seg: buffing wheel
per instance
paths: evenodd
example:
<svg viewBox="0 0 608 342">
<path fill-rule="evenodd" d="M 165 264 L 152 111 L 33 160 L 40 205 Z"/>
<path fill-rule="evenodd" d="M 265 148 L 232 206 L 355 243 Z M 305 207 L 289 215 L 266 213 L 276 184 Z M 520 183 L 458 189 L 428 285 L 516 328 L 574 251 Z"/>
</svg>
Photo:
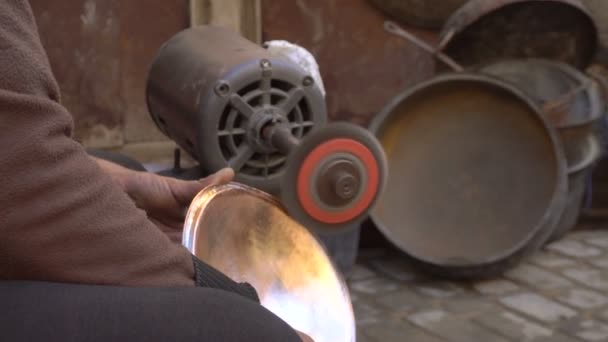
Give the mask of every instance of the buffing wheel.
<svg viewBox="0 0 608 342">
<path fill-rule="evenodd" d="M 339 232 L 364 218 L 383 189 L 386 182 L 388 169 L 385 155 L 381 146 L 374 136 L 364 128 L 349 123 L 333 123 L 310 134 L 290 153 L 281 186 L 281 199 L 291 216 L 310 229 L 319 232 Z"/>
</svg>

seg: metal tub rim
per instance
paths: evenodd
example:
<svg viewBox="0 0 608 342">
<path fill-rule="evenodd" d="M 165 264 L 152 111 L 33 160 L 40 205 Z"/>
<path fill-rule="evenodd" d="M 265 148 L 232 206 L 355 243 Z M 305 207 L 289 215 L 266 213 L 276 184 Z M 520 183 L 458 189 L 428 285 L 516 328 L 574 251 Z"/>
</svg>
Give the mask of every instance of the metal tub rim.
<svg viewBox="0 0 608 342">
<path fill-rule="evenodd" d="M 581 54 L 586 54 L 582 65 L 576 67 L 585 68 L 592 64 L 592 61 L 600 46 L 599 28 L 592 15 L 580 0 L 484 0 L 483 7 L 479 9 L 475 7 L 478 0 L 470 0 L 453 13 L 446 21 L 439 34 L 441 42 L 440 50 L 446 53 L 449 51 L 455 39 L 469 28 L 484 17 L 511 6 L 528 2 L 530 3 L 534 2 L 557 3 L 569 6 L 573 9 L 576 10 L 587 17 L 593 37 L 591 37 L 592 45 L 589 51 L 579 52 Z M 459 61 L 465 66 L 473 66 L 463 61 Z M 485 61 L 484 65 L 492 61 Z M 503 57 L 509 58 L 507 55 Z M 473 13 L 476 15 L 469 15 Z"/>
<path fill-rule="evenodd" d="M 400 104 L 415 94 L 427 88 L 443 83 L 468 81 L 472 82 L 485 83 L 509 92 L 518 100 L 528 106 L 535 114 L 535 119 L 540 122 L 552 146 L 557 169 L 556 178 L 551 197 L 547 202 L 546 209 L 526 238 L 508 249 L 496 254 L 492 257 L 474 264 L 462 264 L 456 263 L 445 265 L 441 265 L 433 261 L 414 255 L 407 251 L 407 247 L 396 239 L 392 230 L 385 226 L 379 218 L 373 209 L 370 214 L 370 219 L 378 229 L 389 241 L 406 255 L 411 258 L 415 265 L 422 266 L 431 273 L 450 278 L 466 279 L 473 278 L 483 278 L 496 275 L 503 271 L 529 252 L 541 247 L 551 235 L 556 226 L 561 213 L 565 207 L 567 190 L 567 164 L 558 134 L 547 119 L 542 115 L 539 107 L 525 94 L 510 84 L 489 75 L 467 72 L 441 74 L 440 75 L 403 91 L 388 102 L 372 121 L 369 128 L 372 133 L 377 136 L 382 133 L 385 124 L 393 115 L 397 115 L 395 111 Z"/>
<path fill-rule="evenodd" d="M 509 83 L 515 87 L 519 87 L 513 82 L 504 79 L 498 75 L 486 71 L 496 65 L 523 64 L 538 65 L 542 67 L 550 66 L 582 84 L 588 82 L 590 86 L 580 91 L 585 93 L 588 100 L 590 109 L 589 114 L 585 119 L 563 124 L 553 124 L 558 130 L 563 129 L 582 127 L 590 125 L 598 121 L 604 114 L 605 103 L 600 86 L 597 81 L 588 75 L 574 67 L 566 63 L 559 61 L 543 58 L 528 58 L 520 59 L 510 58 L 476 68 L 474 70 L 483 74 L 498 78 Z"/>
</svg>

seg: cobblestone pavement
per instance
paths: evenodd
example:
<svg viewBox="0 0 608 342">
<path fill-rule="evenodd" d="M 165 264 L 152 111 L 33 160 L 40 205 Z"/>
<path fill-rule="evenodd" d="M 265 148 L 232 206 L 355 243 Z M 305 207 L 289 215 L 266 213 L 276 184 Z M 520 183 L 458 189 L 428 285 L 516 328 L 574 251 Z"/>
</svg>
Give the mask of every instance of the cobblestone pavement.
<svg viewBox="0 0 608 342">
<path fill-rule="evenodd" d="M 608 231 L 578 231 L 551 245 L 499 279 L 475 283 L 461 283 L 433 280 L 416 273 L 396 253 L 383 250 L 364 250 L 349 280 L 355 314 L 357 318 L 358 342 L 388 342 L 392 341 L 425 342 L 490 342 L 525 341 L 533 342 L 608 341 Z"/>
</svg>

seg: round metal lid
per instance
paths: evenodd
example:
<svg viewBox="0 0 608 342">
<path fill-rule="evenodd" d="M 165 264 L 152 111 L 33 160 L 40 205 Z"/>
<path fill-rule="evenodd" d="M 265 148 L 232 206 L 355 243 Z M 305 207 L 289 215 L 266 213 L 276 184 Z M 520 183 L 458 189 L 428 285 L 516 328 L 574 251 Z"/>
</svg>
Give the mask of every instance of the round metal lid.
<svg viewBox="0 0 608 342">
<path fill-rule="evenodd" d="M 183 245 L 198 258 L 219 270 L 237 282 L 249 282 L 257 291 L 262 305 L 296 329 L 305 333 L 318 342 L 355 342 L 355 321 L 348 289 L 322 247 L 308 231 L 288 216 L 275 198 L 256 189 L 236 183 L 208 187 L 199 193 L 191 204 L 186 219 L 183 236 Z"/>
<path fill-rule="evenodd" d="M 598 84 L 584 73 L 565 63 L 539 59 L 525 59 L 521 60 L 505 60 L 482 67 L 478 71 L 495 76 L 511 83 L 525 93 L 541 107 L 547 119 L 555 126 L 559 128 L 565 128 L 575 126 L 588 125 L 596 121 L 603 114 L 604 108 L 601 91 Z"/>
<path fill-rule="evenodd" d="M 527 60 L 510 60 L 494 63 L 480 69 L 481 72 L 495 76 L 511 83 L 525 93 L 541 107 L 543 114 L 558 130 L 570 169 L 579 167 L 580 163 L 588 159 L 586 149 L 589 140 L 589 136 L 593 134 L 593 125 L 604 113 L 605 106 L 600 89 L 598 84 L 582 72 L 571 66 L 566 64 L 549 60 L 531 59 Z M 582 165 L 585 168 L 592 164 L 593 160 Z"/>
<path fill-rule="evenodd" d="M 464 66 L 482 65 L 505 59 L 526 58 L 543 58 L 561 61 L 582 69 L 589 65 L 598 48 L 598 29 L 594 21 L 580 1 L 576 0 L 471 0 L 451 16 L 444 26 L 442 33 L 442 50 Z"/>
<path fill-rule="evenodd" d="M 473 277 L 490 275 L 500 271 L 515 259 L 539 247 L 551 233 L 564 207 L 567 184 L 565 159 L 555 131 L 539 113 L 538 108 L 522 94 L 506 83 L 494 78 L 481 75 L 462 73 L 442 75 L 405 92 L 388 105 L 372 124 L 371 128 L 383 145 L 388 159 L 390 177 L 385 191 L 372 211 L 372 219 L 387 238 L 408 255 L 441 275 L 459 277 Z"/>
</svg>

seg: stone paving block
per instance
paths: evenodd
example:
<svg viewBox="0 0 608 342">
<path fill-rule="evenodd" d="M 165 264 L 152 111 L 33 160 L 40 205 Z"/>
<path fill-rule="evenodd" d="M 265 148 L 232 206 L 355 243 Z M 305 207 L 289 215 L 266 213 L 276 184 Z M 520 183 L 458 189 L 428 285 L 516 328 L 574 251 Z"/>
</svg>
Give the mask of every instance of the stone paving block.
<svg viewBox="0 0 608 342">
<path fill-rule="evenodd" d="M 608 304 L 608 297 L 594 291 L 583 289 L 578 288 L 574 289 L 570 289 L 559 295 L 558 296 L 558 300 L 573 307 L 583 309 L 592 309 L 599 308 L 607 304 Z"/>
<path fill-rule="evenodd" d="M 530 341 L 524 341 L 527 342 L 581 342 L 581 339 L 574 337 L 568 336 L 564 334 L 558 332 L 554 332 L 554 335 L 549 337 L 540 338 Z"/>
<path fill-rule="evenodd" d="M 556 269 L 568 267 L 576 265 L 576 261 L 572 259 L 558 255 L 554 253 L 550 253 L 546 251 L 540 251 L 535 254 L 530 258 L 530 262 L 539 266 L 551 269 Z"/>
<path fill-rule="evenodd" d="M 561 328 L 570 334 L 576 336 L 585 341 L 595 342 L 598 341 L 608 341 L 608 325 L 594 320 L 583 320 L 579 321 L 572 322 Z"/>
<path fill-rule="evenodd" d="M 384 275 L 395 280 L 402 281 L 409 281 L 413 280 L 419 276 L 405 260 L 401 259 L 394 258 L 392 259 L 381 260 L 381 259 L 370 261 L 370 266 L 376 271 L 380 274 Z"/>
<path fill-rule="evenodd" d="M 603 235 L 588 237 L 583 240 L 588 244 L 605 249 L 608 249 L 608 238 L 605 234 L 601 234 Z"/>
<path fill-rule="evenodd" d="M 500 301 L 502 304 L 514 310 L 545 322 L 554 323 L 577 316 L 577 312 L 572 309 L 534 293 L 525 293 L 504 297 Z"/>
<path fill-rule="evenodd" d="M 353 291 L 349 291 L 349 295 L 352 303 L 358 302 L 359 301 L 361 297 L 357 293 Z"/>
<path fill-rule="evenodd" d="M 399 284 L 389 280 L 378 278 L 373 278 L 369 279 L 365 279 L 350 282 L 350 288 L 355 291 L 367 294 L 376 294 L 385 293 L 397 290 L 399 288 Z"/>
<path fill-rule="evenodd" d="M 563 271 L 563 274 L 567 277 L 581 284 L 597 290 L 604 291 L 608 291 L 608 271 L 602 270 L 589 269 L 579 268 L 571 268 Z"/>
<path fill-rule="evenodd" d="M 580 230 L 576 230 L 569 233 L 568 234 L 564 239 L 571 240 L 579 240 L 583 241 L 587 239 L 591 239 L 606 236 L 606 232 L 605 230 L 601 230 L 593 229 L 593 226 L 589 226 L 591 227 L 586 227 L 589 229 Z"/>
<path fill-rule="evenodd" d="M 476 320 L 483 326 L 487 328 L 500 333 L 516 341 L 525 341 L 527 342 L 536 341 L 540 339 L 551 337 L 556 334 L 550 329 L 535 323 L 528 319 L 507 311 L 502 311 L 502 312 L 480 316 Z"/>
<path fill-rule="evenodd" d="M 368 333 L 368 329 L 371 325 L 372 324 L 368 325 L 357 325 L 356 330 L 356 341 L 359 342 L 379 342 L 370 335 Z"/>
<path fill-rule="evenodd" d="M 421 284 L 414 285 L 415 290 L 422 294 L 427 296 L 431 298 L 449 298 L 461 293 L 465 290 L 454 283 L 448 282 L 435 281 L 437 282 L 429 282 Z"/>
<path fill-rule="evenodd" d="M 373 339 L 373 338 L 363 334 L 357 333 L 356 340 L 358 342 L 377 342 L 377 340 Z"/>
<path fill-rule="evenodd" d="M 425 329 L 430 332 L 441 337 L 447 341 L 452 342 L 471 342 L 475 341 L 494 342 L 509 342 L 500 335 L 472 322 L 471 320 L 465 319 L 461 319 L 442 310 L 432 310 L 417 313 L 410 316 L 409 320 L 414 324 Z"/>
<path fill-rule="evenodd" d="M 407 312 L 427 308 L 433 304 L 431 300 L 427 298 L 407 287 L 402 287 L 399 291 L 383 294 L 378 294 L 375 298 L 375 302 L 385 308 L 395 311 Z"/>
<path fill-rule="evenodd" d="M 602 257 L 591 259 L 585 261 L 596 267 L 603 269 L 608 269 L 608 256 L 602 256 Z"/>
<path fill-rule="evenodd" d="M 349 281 L 352 281 L 365 279 L 374 277 L 376 274 L 364 265 L 356 264 L 349 273 L 348 276 Z"/>
<path fill-rule="evenodd" d="M 604 310 L 603 312 L 598 313 L 598 318 L 602 319 L 603 321 L 608 322 L 608 310 Z"/>
<path fill-rule="evenodd" d="M 577 258 L 581 258 L 596 257 L 602 254 L 602 252 L 600 249 L 592 247 L 586 244 L 579 241 L 573 240 L 560 240 L 562 241 L 555 242 L 547 246 L 546 249 L 559 253 L 563 255 Z"/>
<path fill-rule="evenodd" d="M 529 265 L 521 265 L 509 271 L 508 271 L 505 276 L 510 279 L 540 290 L 553 290 L 571 287 L 572 282 L 562 277 L 535 266 Z"/>
<path fill-rule="evenodd" d="M 477 283 L 473 286 L 478 292 L 484 295 L 502 295 L 515 292 L 515 291 L 519 290 L 519 286 L 512 282 L 508 280 L 502 279 L 496 279 Z"/>
<path fill-rule="evenodd" d="M 357 325 L 365 326 L 367 325 L 376 323 L 382 321 L 385 314 L 378 308 L 373 306 L 368 303 L 358 302 L 360 303 L 353 303 L 353 308 L 356 321 Z"/>
<path fill-rule="evenodd" d="M 400 342 L 404 341 L 421 342 L 441 342 L 440 339 L 421 329 L 407 322 L 396 322 L 393 321 L 389 322 L 383 322 L 369 326 L 364 328 L 364 334 L 371 337 L 376 341 L 381 342 Z M 357 339 L 358 342 L 361 340 Z"/>
<path fill-rule="evenodd" d="M 443 307 L 448 311 L 455 314 L 462 318 L 470 318 L 495 312 L 500 311 L 500 307 L 497 304 L 490 300 L 477 296 L 478 297 L 460 298 L 451 298 L 443 301 Z"/>
</svg>

